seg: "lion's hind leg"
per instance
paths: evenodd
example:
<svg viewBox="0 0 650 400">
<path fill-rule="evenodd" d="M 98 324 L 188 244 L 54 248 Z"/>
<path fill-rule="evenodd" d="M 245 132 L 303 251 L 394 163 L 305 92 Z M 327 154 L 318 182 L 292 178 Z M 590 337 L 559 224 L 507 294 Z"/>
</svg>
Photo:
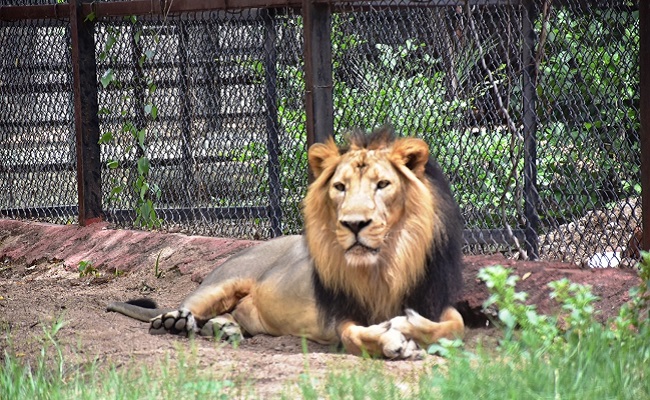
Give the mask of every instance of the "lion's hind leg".
<svg viewBox="0 0 650 400">
<path fill-rule="evenodd" d="M 230 313 L 242 299 L 249 295 L 255 283 L 252 279 L 232 279 L 221 283 L 203 285 L 185 299 L 179 309 L 164 313 L 151 319 L 149 333 L 154 334 L 161 334 L 168 333 L 184 335 L 200 334 L 206 336 L 220 336 L 227 339 L 231 338 L 241 338 L 241 329 Z"/>
</svg>

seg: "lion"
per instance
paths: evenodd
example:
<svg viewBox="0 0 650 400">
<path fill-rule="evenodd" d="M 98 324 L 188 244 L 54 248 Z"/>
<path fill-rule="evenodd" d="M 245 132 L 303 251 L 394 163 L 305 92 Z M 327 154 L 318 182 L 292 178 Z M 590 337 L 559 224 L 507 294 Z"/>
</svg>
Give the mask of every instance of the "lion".
<svg viewBox="0 0 650 400">
<path fill-rule="evenodd" d="M 420 358 L 427 347 L 441 338 L 461 337 L 464 329 L 463 317 L 451 304 L 461 287 L 461 261 L 462 219 L 448 182 L 424 141 L 416 138 L 397 138 L 391 128 L 382 128 L 370 134 L 358 132 L 349 135 L 346 145 L 338 148 L 333 140 L 312 145 L 308 152 L 308 161 L 314 177 L 303 202 L 305 227 L 302 235 L 285 236 L 270 240 L 235 255 L 208 275 L 197 289 L 184 300 L 178 309 L 163 310 L 146 300 L 110 304 L 107 309 L 150 323 L 149 333 L 198 334 L 229 339 L 264 334 L 275 336 L 292 335 L 324 344 L 341 344 L 347 352 L 396 359 Z"/>
</svg>

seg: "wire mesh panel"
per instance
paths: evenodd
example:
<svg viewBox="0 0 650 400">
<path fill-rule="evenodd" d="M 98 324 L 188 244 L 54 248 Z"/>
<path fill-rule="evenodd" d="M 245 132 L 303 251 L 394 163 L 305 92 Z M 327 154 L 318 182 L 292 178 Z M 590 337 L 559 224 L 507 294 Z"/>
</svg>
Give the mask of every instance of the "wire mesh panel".
<svg viewBox="0 0 650 400">
<path fill-rule="evenodd" d="M 521 232 L 523 213 L 523 134 L 519 125 L 521 119 L 522 17 L 524 9 L 518 5 L 459 6 L 454 2 L 433 7 L 394 7 L 400 4 L 396 1 L 391 7 L 375 8 L 354 5 L 334 17 L 335 93 L 335 124 L 338 129 L 359 125 L 369 127 L 389 123 L 401 134 L 422 137 L 430 144 L 432 152 L 450 178 L 457 199 L 461 205 L 467 228 L 466 237 L 472 251 L 487 246 L 493 251 L 506 245 L 518 246 L 524 251 Z"/>
<path fill-rule="evenodd" d="M 72 119 L 73 109 L 71 83 L 72 75 L 69 50 L 70 39 L 67 24 L 51 21 L 45 22 L 22 21 L 14 23 L 0 22 L 0 201 L 3 216 L 37 218 L 60 223 L 70 223 L 76 220 L 77 191 L 75 141 Z"/>
<path fill-rule="evenodd" d="M 334 106 L 336 131 L 356 126 L 374 127 L 389 122 L 401 133 L 425 138 L 450 179 L 466 220 L 466 250 L 472 254 L 499 251 L 514 255 L 582 262 L 594 254 L 623 251 L 640 220 L 640 209 L 635 205 L 640 194 L 638 129 L 638 13 L 634 2 L 566 2 L 551 6 L 551 2 L 437 2 L 427 5 L 396 1 L 374 6 L 355 2 L 340 5 L 341 12 L 333 16 Z"/>
<path fill-rule="evenodd" d="M 543 257 L 576 260 L 588 258 L 592 254 L 625 249 L 629 238 L 640 223 L 640 199 L 639 96 L 638 43 L 639 39 L 637 2 L 621 1 L 601 1 L 592 4 L 570 3 L 563 7 L 539 7 L 536 11 L 537 17 L 536 28 L 539 33 L 536 61 L 539 66 L 538 93 L 539 97 L 537 134 L 538 150 L 537 182 L 540 198 L 539 205 L 543 228 L 540 238 Z"/>
<path fill-rule="evenodd" d="M 300 74 L 300 35 L 290 14 L 257 10 L 229 12 L 209 12 L 156 19 L 137 19 L 97 21 L 97 56 L 101 73 L 100 110 L 102 117 L 102 156 L 108 168 L 104 173 L 105 207 L 110 220 L 129 226 L 159 226 L 198 233 L 243 237 L 265 238 L 296 230 L 300 226 L 298 205 L 306 180 L 304 121 L 301 129 L 296 101 L 286 101 L 290 94 L 299 100 Z M 156 215 L 147 214 L 149 199 Z"/>
<path fill-rule="evenodd" d="M 628 241 L 640 224 L 639 128 L 638 1 L 608 0 L 519 1 L 481 0 L 461 2 L 443 0 L 333 1 L 323 9 L 331 13 L 331 34 L 318 50 L 304 46 L 306 24 L 298 8 L 252 8 L 118 18 L 90 18 L 94 23 L 100 127 L 102 205 L 107 219 L 117 225 L 236 237 L 263 238 L 301 231 L 300 203 L 307 184 L 307 121 L 305 85 L 312 67 L 303 61 L 304 55 L 331 49 L 333 85 L 317 89 L 332 91 L 335 136 L 347 130 L 392 124 L 399 134 L 423 137 L 449 177 L 465 219 L 466 253 L 501 252 L 510 256 L 592 263 L 594 255 L 606 256 L 596 266 L 614 265 L 627 252 Z M 50 22 L 0 22 L 0 175 L 0 210 L 11 217 L 38 216 L 57 222 L 75 220 L 76 187 L 69 28 L 58 16 Z M 49 1 L 17 0 L 10 5 L 55 4 Z M 87 10 L 95 10 L 111 1 L 99 1 Z"/>
</svg>

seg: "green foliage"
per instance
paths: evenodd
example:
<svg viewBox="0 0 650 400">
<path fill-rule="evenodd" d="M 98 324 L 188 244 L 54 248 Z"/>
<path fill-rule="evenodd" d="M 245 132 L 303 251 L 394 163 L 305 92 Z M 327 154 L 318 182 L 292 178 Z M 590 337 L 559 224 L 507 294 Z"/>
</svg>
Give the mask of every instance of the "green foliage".
<svg viewBox="0 0 650 400">
<path fill-rule="evenodd" d="M 382 368 L 382 362 L 367 359 L 355 369 L 345 368 L 333 368 L 323 379 L 319 379 L 309 374 L 301 374 L 298 385 L 303 399 L 369 399 L 385 400 L 392 399 L 404 399 L 406 394 L 402 386 L 385 372 Z M 295 398 L 286 396 L 282 398 Z"/>
<path fill-rule="evenodd" d="M 646 398 L 650 396 L 650 384 L 648 380 L 650 353 L 650 325 L 648 319 L 650 268 L 650 256 L 646 252 L 639 267 L 640 286 L 630 291 L 631 301 L 622 307 L 618 316 L 602 324 L 595 317 L 593 304 L 596 300 L 589 287 L 572 283 L 565 279 L 550 283 L 552 297 L 558 301 L 560 309 L 556 316 L 539 315 L 534 306 L 525 304 L 526 294 L 514 291 L 518 278 L 504 267 L 491 267 L 483 269 L 479 275 L 492 293 L 485 306 L 498 306 L 498 323 L 505 327 L 505 336 L 500 348 L 488 351 L 479 348 L 477 359 L 464 356 L 451 358 L 445 371 L 435 368 L 434 373 L 424 377 L 423 383 L 437 388 L 437 398 L 470 399 L 560 399 L 610 398 L 625 399 Z"/>
<path fill-rule="evenodd" d="M 650 339 L 650 321 L 648 320 L 650 308 L 650 253 L 646 252 L 642 252 L 642 259 L 639 265 L 639 275 L 641 282 L 639 286 L 631 289 L 629 293 L 630 301 L 621 308 L 618 316 L 613 320 L 614 331 L 613 329 L 614 337 L 619 340 L 631 340 L 636 335 Z"/>
<path fill-rule="evenodd" d="M 83 260 L 81 262 L 80 260 L 78 267 L 79 275 L 80 277 L 93 276 L 97 276 L 100 274 L 99 272 L 94 266 L 91 261 Z"/>
<path fill-rule="evenodd" d="M 364 127 L 369 128 L 389 123 L 393 125 L 398 132 L 411 135 L 418 132 L 442 132 L 450 127 L 455 118 L 456 113 L 469 107 L 472 98 L 461 99 L 450 95 L 447 90 L 445 73 L 434 67 L 441 61 L 425 53 L 422 58 L 415 57 L 424 52 L 427 44 L 410 38 L 402 44 L 395 46 L 376 44 L 379 63 L 367 63 L 363 71 L 363 85 L 353 85 L 343 80 L 336 81 L 334 85 L 334 109 L 335 127 L 347 129 L 351 127 Z M 340 48 L 351 51 L 365 42 L 353 35 L 345 36 L 338 35 L 339 39 L 345 46 L 334 46 L 334 50 Z M 334 52 L 333 58 L 342 58 L 346 55 Z M 335 62 L 335 66 L 344 64 L 344 61 Z"/>
<path fill-rule="evenodd" d="M 513 347 L 521 354 L 551 351 L 562 353 L 570 350 L 587 336 L 612 345 L 620 345 L 627 342 L 650 338 L 650 327 L 648 323 L 648 312 L 650 304 L 650 293 L 647 288 L 650 281 L 650 253 L 643 253 L 643 258 L 639 266 L 640 286 L 630 290 L 630 302 L 622 306 L 617 317 L 602 324 L 595 318 L 594 303 L 599 299 L 591 291 L 590 286 L 573 283 L 565 278 L 548 284 L 552 290 L 550 296 L 558 302 L 560 309 L 557 315 L 550 316 L 538 314 L 534 305 L 526 304 L 527 295 L 523 292 L 516 292 L 515 286 L 520 277 L 511 274 L 511 270 L 500 266 L 488 267 L 481 270 L 477 276 L 484 281 L 491 294 L 483 306 L 487 308 L 494 306 L 498 309 L 498 321 L 505 329 L 505 338 L 503 345 L 508 348 Z"/>
<path fill-rule="evenodd" d="M 203 374 L 196 354 L 187 355 L 179 350 L 177 362 L 172 363 L 164 360 L 155 368 L 134 365 L 106 366 L 102 367 L 96 362 L 84 365 L 66 362 L 62 349 L 56 337 L 58 333 L 65 325 L 63 318 L 59 316 L 50 326 L 43 326 L 42 343 L 40 353 L 31 361 L 23 354 L 15 354 L 10 346 L 4 349 L 0 357 L 0 399 L 6 400 L 33 399 L 148 399 L 171 398 L 196 399 L 229 399 L 243 392 L 242 388 L 238 388 L 231 380 L 217 378 Z"/>
<path fill-rule="evenodd" d="M 638 11 L 630 12 L 609 8 L 593 9 L 588 13 L 571 11 L 567 8 L 555 8 L 549 19 L 539 18 L 536 30 L 548 33 L 541 55 L 538 87 L 540 128 L 537 135 L 539 145 L 538 180 L 540 194 L 549 206 L 548 212 L 541 216 L 554 219 L 576 214 L 602 205 L 604 191 L 609 192 L 608 196 L 640 196 L 639 173 L 639 146 L 637 134 L 640 124 L 639 114 L 638 34 Z"/>
<path fill-rule="evenodd" d="M 160 200 L 161 194 L 159 186 L 150 180 L 150 163 L 147 154 L 147 128 L 138 128 L 138 122 L 144 125 L 145 121 L 136 121 L 128 117 L 130 110 L 122 110 L 118 112 L 124 121 L 119 132 L 104 132 L 99 140 L 99 144 L 111 144 L 119 136 L 126 136 L 131 138 L 131 144 L 125 147 L 123 151 L 125 158 L 134 150 L 138 157 L 135 163 L 136 169 L 136 175 L 131 188 L 135 198 L 135 204 L 134 209 L 136 213 L 135 225 L 146 228 L 156 228 L 161 226 L 163 220 L 158 217 L 154 202 Z M 157 87 L 152 78 L 135 74 L 131 81 L 133 86 L 125 89 L 130 89 L 135 93 L 144 93 L 145 95 L 137 106 L 142 108 L 144 117 L 153 120 L 157 119 L 159 110 L 152 100 Z M 115 61 L 112 50 L 122 34 L 117 27 L 106 26 L 107 38 L 99 57 L 100 61 L 110 60 Z M 107 68 L 100 78 L 100 82 L 105 90 L 111 86 L 122 88 L 123 83 L 112 68 Z M 109 202 L 117 201 L 124 192 L 124 184 L 115 178 L 109 196 Z M 142 49 L 142 53 L 137 62 L 139 68 L 143 67 L 144 63 L 153 58 L 154 52 L 150 49 Z M 109 169 L 115 169 L 120 167 L 120 161 L 116 159 L 111 159 L 106 162 Z M 133 36 L 136 46 L 141 42 L 142 30 L 137 30 Z M 98 114 L 103 115 L 110 115 L 111 111 L 104 107 Z M 126 19 L 134 26 L 137 22 L 137 18 L 133 16 Z"/>
<path fill-rule="evenodd" d="M 159 265 L 161 254 L 162 256 L 162 250 L 158 253 L 154 266 L 154 276 L 158 279 L 164 277 L 164 273 L 160 268 L 160 263 Z"/>
</svg>

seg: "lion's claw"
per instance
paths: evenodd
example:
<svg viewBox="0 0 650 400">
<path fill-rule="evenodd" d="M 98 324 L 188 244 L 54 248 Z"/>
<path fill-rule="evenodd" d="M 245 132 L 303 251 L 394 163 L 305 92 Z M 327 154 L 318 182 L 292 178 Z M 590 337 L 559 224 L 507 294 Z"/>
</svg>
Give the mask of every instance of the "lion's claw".
<svg viewBox="0 0 650 400">
<path fill-rule="evenodd" d="M 232 342 L 239 342 L 243 337 L 241 329 L 234 319 L 228 314 L 218 316 L 209 320 L 200 327 L 191 312 L 187 309 L 181 309 L 162 314 L 154 318 L 150 322 L 150 326 L 149 333 L 154 335 L 167 333 L 188 336 L 192 336 L 197 333 L 202 336 L 215 337 Z"/>
<path fill-rule="evenodd" d="M 243 333 L 238 323 L 228 314 L 218 316 L 209 320 L 204 324 L 199 333 L 202 336 L 215 337 L 233 343 L 239 343 L 243 338 Z"/>
<path fill-rule="evenodd" d="M 380 340 L 382 344 L 382 351 L 385 357 L 396 360 L 413 359 L 423 359 L 424 354 L 415 341 L 406 338 L 398 329 L 391 328 L 381 335 Z"/>
<path fill-rule="evenodd" d="M 149 332 L 151 334 L 162 334 L 167 333 L 185 335 L 191 335 L 198 331 L 196 322 L 190 311 L 186 309 L 180 309 L 159 315 L 151 320 Z"/>
</svg>

